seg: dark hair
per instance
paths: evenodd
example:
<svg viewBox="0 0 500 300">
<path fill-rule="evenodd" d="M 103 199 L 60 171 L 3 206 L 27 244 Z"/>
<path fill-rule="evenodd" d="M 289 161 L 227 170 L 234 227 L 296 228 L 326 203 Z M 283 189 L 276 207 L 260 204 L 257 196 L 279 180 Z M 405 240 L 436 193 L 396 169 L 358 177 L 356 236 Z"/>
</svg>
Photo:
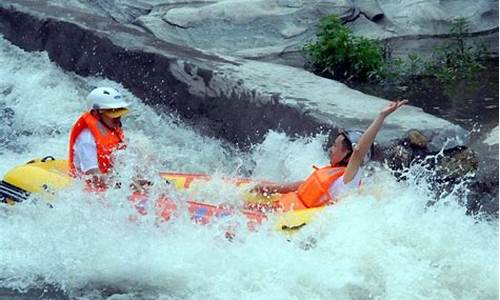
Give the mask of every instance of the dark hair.
<svg viewBox="0 0 500 300">
<path fill-rule="evenodd" d="M 343 166 L 347 166 L 348 163 L 351 155 L 353 151 L 353 149 L 352 145 L 347 137 L 343 132 L 343 130 L 339 129 L 338 130 L 334 130 L 330 131 L 327 141 L 326 145 L 325 143 L 326 149 L 324 150 L 329 151 L 334 144 L 336 139 L 339 135 L 343 135 L 344 137 L 343 141 L 342 142 L 342 146 L 349 152 L 339 164 Z"/>
<path fill-rule="evenodd" d="M 342 141 L 342 145 L 346 150 L 347 148 L 348 152 L 344 158 L 338 163 L 343 166 L 347 166 L 350 158 L 352 154 L 353 150 L 352 144 L 344 133 L 340 133 L 336 136 L 340 135 L 344 136 L 344 139 Z"/>
</svg>

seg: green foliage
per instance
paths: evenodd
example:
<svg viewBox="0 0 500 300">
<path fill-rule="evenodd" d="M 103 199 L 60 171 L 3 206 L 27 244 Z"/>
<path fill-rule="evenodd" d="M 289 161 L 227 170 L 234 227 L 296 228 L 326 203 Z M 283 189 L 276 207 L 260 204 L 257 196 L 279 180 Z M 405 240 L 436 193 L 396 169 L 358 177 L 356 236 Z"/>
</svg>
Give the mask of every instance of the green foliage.
<svg viewBox="0 0 500 300">
<path fill-rule="evenodd" d="M 462 79 L 470 79 L 478 72 L 486 67 L 481 63 L 486 57 L 486 50 L 484 45 L 480 45 L 479 47 L 467 46 L 464 39 L 465 35 L 469 32 L 469 22 L 465 17 L 454 18 L 450 29 L 451 41 L 446 43 L 441 46 L 436 48 L 433 54 L 433 59 L 426 64 L 425 75 L 436 77 L 440 82 L 449 82 Z"/>
<path fill-rule="evenodd" d="M 387 60 L 384 69 L 383 78 L 384 82 L 388 83 L 392 83 L 411 82 L 418 77 L 415 75 L 423 74 L 425 70 L 426 66 L 426 62 L 420 57 L 414 53 L 410 53 L 406 59 L 396 58 L 391 60 Z"/>
<path fill-rule="evenodd" d="M 465 37 L 469 31 L 469 22 L 466 18 L 460 17 L 453 20 L 450 30 L 451 40 L 439 47 L 435 48 L 431 60 L 426 60 L 412 53 L 408 55 L 407 59 L 396 59 L 388 60 L 384 59 L 384 52 L 389 50 L 383 48 L 379 41 L 353 36 L 350 29 L 344 25 L 338 17 L 333 14 L 322 19 L 316 34 L 317 41 L 307 44 L 304 48 L 311 62 L 313 71 L 322 76 L 339 80 L 376 81 L 392 82 L 411 81 L 418 76 L 435 78 L 442 83 L 463 79 L 469 79 L 485 68 L 482 62 L 486 57 L 486 50 L 484 44 L 478 47 L 468 46 L 465 42 Z"/>
<path fill-rule="evenodd" d="M 331 15 L 323 18 L 320 23 L 317 33 L 317 41 L 306 45 L 305 49 L 312 62 L 313 70 L 320 75 L 336 79 L 353 80 L 351 79 L 361 80 L 378 79 L 382 74 L 384 63 L 383 49 L 377 41 L 361 37 L 357 37 L 353 36 L 349 28 L 343 25 L 340 19 L 337 16 Z"/>
</svg>

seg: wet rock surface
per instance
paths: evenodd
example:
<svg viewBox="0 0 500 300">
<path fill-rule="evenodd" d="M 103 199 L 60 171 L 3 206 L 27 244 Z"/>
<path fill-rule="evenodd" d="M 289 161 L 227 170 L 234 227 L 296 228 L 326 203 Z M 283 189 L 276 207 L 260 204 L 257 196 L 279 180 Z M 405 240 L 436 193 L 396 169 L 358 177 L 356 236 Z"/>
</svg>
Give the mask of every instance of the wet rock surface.
<svg viewBox="0 0 500 300">
<path fill-rule="evenodd" d="M 264 134 L 270 129 L 286 131 L 289 135 L 314 133 L 326 128 L 337 127 L 365 129 L 387 101 L 352 90 L 343 84 L 316 76 L 300 69 L 272 64 L 245 60 L 205 53 L 192 48 L 177 45 L 160 40 L 150 33 L 134 26 L 128 26 L 98 14 L 91 14 L 76 7 L 52 6 L 50 1 L 3 1 L 0 5 L 0 30 L 8 40 L 28 51 L 47 51 L 49 58 L 65 69 L 83 76 L 96 75 L 103 76 L 121 83 L 146 103 L 164 110 L 174 110 L 188 123 L 193 124 L 210 135 L 222 138 L 243 147 L 262 140 Z M 383 144 L 400 137 L 417 122 L 421 128 L 435 132 L 449 131 L 452 136 L 465 136 L 465 130 L 448 122 L 425 113 L 420 108 L 407 106 L 388 120 L 378 140 Z"/>
<path fill-rule="evenodd" d="M 160 39 L 180 45 L 228 55 L 302 67 L 305 59 L 301 53 L 304 44 L 314 38 L 316 27 L 321 17 L 331 14 L 335 14 L 341 17 L 356 35 L 380 39 L 390 48 L 394 56 L 405 56 L 409 53 L 430 54 L 433 48 L 449 38 L 449 31 L 452 19 L 457 16 L 467 17 L 471 24 L 468 42 L 472 44 L 485 43 L 492 52 L 498 54 L 498 1 L 484 0 L 476 1 L 460 0 L 435 1 L 429 0 L 420 1 L 408 0 L 399 1 L 389 0 L 333 0 L 317 1 L 295 0 L 249 0 L 176 1 L 172 0 L 140 1 L 123 0 L 119 1 L 87 0 L 72 0 L 73 4 L 125 24 L 133 24 L 144 28 Z M 51 0 L 50 3 L 66 4 L 66 0 Z"/>
<path fill-rule="evenodd" d="M 482 211 L 498 216 L 499 204 L 498 205 L 499 195 L 499 139 L 498 126 L 485 134 L 483 138 L 471 143 L 470 148 L 475 154 L 477 158 L 478 167 L 474 178 L 475 180 L 471 186 L 473 193 L 469 198 L 467 203 L 471 210 L 476 211 Z"/>
<path fill-rule="evenodd" d="M 430 172 L 436 198 L 440 198 L 444 193 L 458 193 L 470 214 L 485 213 L 489 216 L 498 217 L 499 176 L 498 127 L 491 131 L 485 139 L 459 146 L 455 143 L 442 143 L 440 135 L 426 137 L 421 131 L 414 130 L 408 131 L 408 136 L 387 147 L 381 147 L 376 150 L 379 154 L 377 159 L 385 162 L 393 170 L 396 177 L 402 180 L 406 179 L 408 169 L 413 165 L 419 165 Z M 439 140 L 432 145 L 435 138 Z M 441 145 L 441 148 L 436 148 L 436 145 Z"/>
</svg>

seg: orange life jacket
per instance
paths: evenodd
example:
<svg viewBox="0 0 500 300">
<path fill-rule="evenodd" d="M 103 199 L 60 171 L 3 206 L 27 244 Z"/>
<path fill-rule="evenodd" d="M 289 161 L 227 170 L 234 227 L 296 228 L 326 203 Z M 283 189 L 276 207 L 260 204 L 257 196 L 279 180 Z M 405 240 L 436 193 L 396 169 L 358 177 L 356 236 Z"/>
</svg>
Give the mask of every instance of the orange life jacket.
<svg viewBox="0 0 500 300">
<path fill-rule="evenodd" d="M 112 152 L 118 149 L 123 149 L 127 146 L 123 144 L 124 138 L 124 134 L 121 128 L 119 128 L 112 130 L 107 127 L 95 117 L 91 113 L 87 112 L 82 115 L 76 122 L 71 131 L 69 145 L 69 174 L 75 178 L 77 175 L 77 169 L 74 163 L 74 147 L 76 139 L 84 129 L 89 129 L 94 137 L 96 142 L 98 166 L 100 171 L 104 174 L 108 173 L 112 164 Z"/>
<path fill-rule="evenodd" d="M 336 167 L 329 166 L 321 168 L 315 168 L 316 170 L 307 178 L 305 182 L 300 185 L 297 191 L 288 193 L 279 198 L 277 205 L 285 211 L 303 209 L 324 206 L 330 204 L 335 203 L 335 199 L 332 198 L 329 192 L 329 189 L 333 183 L 341 177 L 345 172 L 346 167 Z"/>
</svg>

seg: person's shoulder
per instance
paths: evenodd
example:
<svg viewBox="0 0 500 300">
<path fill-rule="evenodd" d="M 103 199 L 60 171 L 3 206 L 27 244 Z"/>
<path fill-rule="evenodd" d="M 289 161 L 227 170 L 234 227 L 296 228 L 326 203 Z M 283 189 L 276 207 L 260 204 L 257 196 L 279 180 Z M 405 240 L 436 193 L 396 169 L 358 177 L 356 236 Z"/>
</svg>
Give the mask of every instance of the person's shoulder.
<svg viewBox="0 0 500 300">
<path fill-rule="evenodd" d="M 364 171 L 362 167 L 359 167 L 358 171 L 357 169 L 357 172 L 351 181 L 347 183 L 344 182 L 344 177 L 345 173 L 337 180 L 333 183 L 336 185 L 339 186 L 354 186 L 359 185 L 359 181 L 360 182 Z"/>
<path fill-rule="evenodd" d="M 75 143 L 81 143 L 83 144 L 88 143 L 95 144 L 95 139 L 90 130 L 86 128 L 87 129 L 82 130 L 81 132 L 76 139 Z"/>
</svg>

